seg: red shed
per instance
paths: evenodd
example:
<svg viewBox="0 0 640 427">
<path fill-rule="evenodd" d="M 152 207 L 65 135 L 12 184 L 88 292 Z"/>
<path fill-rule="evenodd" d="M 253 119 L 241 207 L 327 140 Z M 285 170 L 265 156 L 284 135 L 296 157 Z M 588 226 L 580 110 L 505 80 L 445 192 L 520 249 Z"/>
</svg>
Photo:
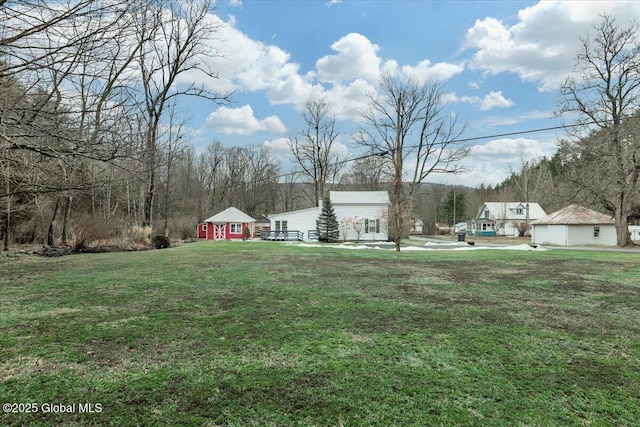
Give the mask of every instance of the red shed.
<svg viewBox="0 0 640 427">
<path fill-rule="evenodd" d="M 253 238 L 256 220 L 233 206 L 205 220 L 205 222 L 198 225 L 198 238 L 210 240 L 227 240 L 241 238 L 243 237 L 242 232 L 245 227 L 249 229 L 250 234 L 250 238 Z"/>
</svg>

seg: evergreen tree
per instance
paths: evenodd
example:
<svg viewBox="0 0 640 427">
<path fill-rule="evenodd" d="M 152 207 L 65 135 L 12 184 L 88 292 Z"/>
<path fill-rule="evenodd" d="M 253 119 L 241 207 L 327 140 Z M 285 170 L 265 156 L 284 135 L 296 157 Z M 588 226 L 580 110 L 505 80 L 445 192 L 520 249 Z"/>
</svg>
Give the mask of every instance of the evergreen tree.
<svg viewBox="0 0 640 427">
<path fill-rule="evenodd" d="M 329 198 L 325 197 L 323 200 L 321 212 L 316 223 L 316 229 L 319 239 L 320 240 L 330 242 L 337 241 L 339 237 L 339 224 L 333 207 Z"/>
<path fill-rule="evenodd" d="M 447 194 L 446 198 L 443 202 L 442 209 L 442 216 L 440 219 L 441 222 L 446 222 L 452 226 L 454 226 L 454 217 L 456 222 L 466 221 L 466 208 L 465 193 L 461 191 L 450 190 Z M 455 216 L 454 213 L 454 208 L 455 210 Z"/>
</svg>

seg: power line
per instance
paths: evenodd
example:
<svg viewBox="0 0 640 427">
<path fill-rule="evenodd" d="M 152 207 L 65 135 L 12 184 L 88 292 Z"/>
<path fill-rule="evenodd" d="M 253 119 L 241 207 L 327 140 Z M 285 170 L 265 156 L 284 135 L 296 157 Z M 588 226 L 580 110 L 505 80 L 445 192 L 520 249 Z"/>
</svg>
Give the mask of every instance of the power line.
<svg viewBox="0 0 640 427">
<path fill-rule="evenodd" d="M 502 133 L 494 134 L 443 141 L 442 144 L 445 145 L 469 142 L 512 136 L 534 133 L 545 132 L 555 130 L 569 129 L 584 126 L 584 123 L 577 123 L 579 124 L 562 125 Z M 347 158 L 328 164 L 329 167 L 341 166 L 353 162 L 373 157 L 382 157 L 388 155 L 390 151 L 380 151 Z M 216 190 L 227 190 L 244 185 L 261 182 L 260 181 L 248 181 L 240 183 L 233 183 L 224 185 L 220 187 L 216 187 Z M 291 176 L 303 174 L 303 170 L 299 169 L 279 174 L 273 177 L 277 180 Z M 409 145 L 404 147 L 410 149 L 420 147 L 418 145 Z M 203 190 L 205 193 L 207 190 Z"/>
</svg>

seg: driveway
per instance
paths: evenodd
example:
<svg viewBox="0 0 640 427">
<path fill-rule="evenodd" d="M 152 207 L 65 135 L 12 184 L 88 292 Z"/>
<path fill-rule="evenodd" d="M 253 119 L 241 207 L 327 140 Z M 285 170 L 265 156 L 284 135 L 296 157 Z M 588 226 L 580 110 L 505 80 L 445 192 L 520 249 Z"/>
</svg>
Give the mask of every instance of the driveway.
<svg viewBox="0 0 640 427">
<path fill-rule="evenodd" d="M 550 250 L 562 250 L 585 251 L 610 252 L 617 253 L 635 253 L 640 255 L 640 246 L 636 246 L 631 248 L 607 247 L 589 246 L 576 246 L 568 247 L 556 246 L 538 245 Z M 433 248 L 437 248 L 437 244 L 441 245 L 440 248 L 444 249 L 449 248 L 453 245 L 463 246 L 467 244 L 463 242 L 448 241 L 436 238 L 432 238 L 425 236 L 418 236 L 412 235 L 409 240 L 419 243 L 434 243 Z M 510 245 L 504 244 L 481 243 L 475 242 L 474 246 L 487 247 L 494 247 L 498 248 L 511 246 Z"/>
</svg>

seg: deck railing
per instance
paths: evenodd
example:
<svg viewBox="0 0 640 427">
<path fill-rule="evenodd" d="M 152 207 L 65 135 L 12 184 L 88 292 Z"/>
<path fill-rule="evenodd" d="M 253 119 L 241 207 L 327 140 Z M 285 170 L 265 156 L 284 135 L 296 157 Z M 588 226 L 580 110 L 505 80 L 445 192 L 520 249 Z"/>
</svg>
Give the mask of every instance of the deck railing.
<svg viewBox="0 0 640 427">
<path fill-rule="evenodd" d="M 272 231 L 274 230 L 263 230 L 259 233 L 262 240 L 273 240 L 286 241 L 293 240 L 304 241 L 304 233 L 300 231 L 296 230 Z"/>
</svg>

